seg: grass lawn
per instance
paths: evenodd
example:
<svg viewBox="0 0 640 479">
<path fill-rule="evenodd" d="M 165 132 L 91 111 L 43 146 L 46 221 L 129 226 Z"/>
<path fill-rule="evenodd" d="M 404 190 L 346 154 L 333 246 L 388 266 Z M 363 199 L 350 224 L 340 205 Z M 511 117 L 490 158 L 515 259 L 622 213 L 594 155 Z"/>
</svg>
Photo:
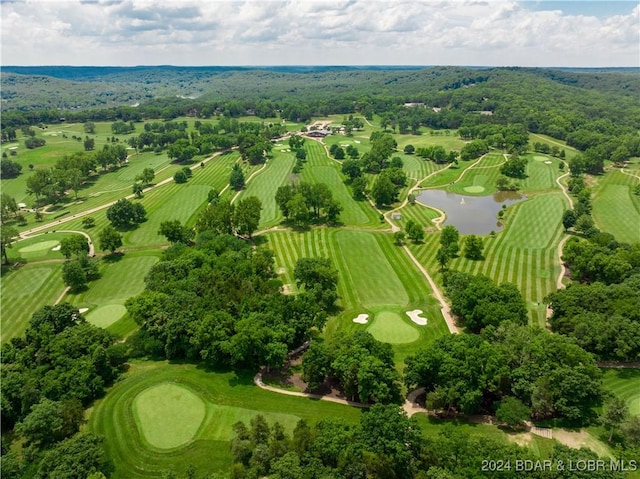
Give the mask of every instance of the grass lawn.
<svg viewBox="0 0 640 479">
<path fill-rule="evenodd" d="M 130 297 L 141 293 L 144 289 L 144 278 L 152 266 L 159 261 L 161 253 L 157 251 L 134 251 L 126 254 L 114 262 L 103 261 L 101 265 L 101 277 L 89 284 L 89 288 L 85 291 L 80 293 L 67 295 L 66 300 L 79 308 L 89 308 L 84 317 L 95 326 L 106 328 L 117 322 L 126 314 L 125 301 Z"/>
<path fill-rule="evenodd" d="M 604 176 L 599 178 L 598 183 L 593 190 L 592 202 L 593 208 L 592 215 L 597 226 L 604 231 L 613 234 L 618 241 L 630 243 L 640 241 L 640 196 L 634 194 L 634 189 L 640 182 L 637 178 L 618 171 L 608 171 Z"/>
<path fill-rule="evenodd" d="M 62 278 L 62 262 L 50 262 L 31 265 L 25 265 L 13 271 L 3 272 L 0 288 L 2 300 L 2 311 L 0 323 L 2 332 L 1 337 L 2 343 L 23 334 L 33 313 L 46 304 L 53 304 L 63 291 L 65 287 Z"/>
<path fill-rule="evenodd" d="M 331 335 L 338 330 L 370 329 L 380 339 L 384 339 L 385 331 L 394 330 L 394 346 L 397 362 L 401 363 L 406 356 L 448 332 L 437 302 L 431 295 L 431 291 L 426 281 L 402 249 L 394 244 L 391 234 L 343 229 L 315 228 L 307 232 L 273 232 L 268 234 L 268 247 L 274 251 L 276 256 L 276 270 L 280 271 L 282 280 L 294 289 L 293 270 L 297 259 L 303 257 L 329 257 L 339 273 L 338 287 L 340 312 L 335 318 L 331 318 L 327 326 L 327 334 Z M 422 309 L 428 319 L 427 326 L 417 326 L 406 315 L 406 310 Z M 361 314 L 369 314 L 369 324 L 355 324 L 352 320 Z"/>
<path fill-rule="evenodd" d="M 9 257 L 12 262 L 28 262 L 48 260 L 63 260 L 64 256 L 59 252 L 60 241 L 64 238 L 75 235 L 72 233 L 50 233 L 36 236 L 15 242 L 7 251 Z"/>
<path fill-rule="evenodd" d="M 255 196 L 261 201 L 262 205 L 261 215 L 259 228 L 267 228 L 278 224 L 283 218 L 282 214 L 275 202 L 275 196 L 277 188 L 288 183 L 290 179 L 290 174 L 296 161 L 294 153 L 288 152 L 280 152 L 276 146 L 272 151 L 273 158 L 270 159 L 265 169 L 254 177 L 251 180 L 238 198 L 240 200 L 251 196 Z"/>
<path fill-rule="evenodd" d="M 131 478 L 160 477 L 164 471 L 174 470 L 180 475 L 193 463 L 199 476 L 229 468 L 232 461 L 229 440 L 234 436 L 231 427 L 238 420 L 247 422 L 257 414 L 263 414 L 270 423 L 281 422 L 290 433 L 298 420 L 303 417 L 312 423 L 327 417 L 337 417 L 348 423 L 357 423 L 361 413 L 359 409 L 323 401 L 286 396 L 258 389 L 252 382 L 253 373 L 220 373 L 208 372 L 192 365 L 172 364 L 165 362 L 143 362 L 132 364 L 124 379 L 111 388 L 104 399 L 98 401 L 90 411 L 87 428 L 105 437 L 105 447 L 108 459 L 114 464 L 113 478 Z"/>
<path fill-rule="evenodd" d="M 630 414 L 640 416 L 640 369 L 604 369 L 603 380 L 604 388 L 626 401 Z"/>
<path fill-rule="evenodd" d="M 364 201 L 359 202 L 354 200 L 351 193 L 344 182 L 344 177 L 341 172 L 341 164 L 327 157 L 324 147 L 316 141 L 308 140 L 304 144 L 307 152 L 307 159 L 301 174 L 301 180 L 313 183 L 325 183 L 333 193 L 333 197 L 339 202 L 343 209 L 340 215 L 340 221 L 346 225 L 359 226 L 369 226 L 380 227 L 378 215 L 368 202 Z"/>
</svg>

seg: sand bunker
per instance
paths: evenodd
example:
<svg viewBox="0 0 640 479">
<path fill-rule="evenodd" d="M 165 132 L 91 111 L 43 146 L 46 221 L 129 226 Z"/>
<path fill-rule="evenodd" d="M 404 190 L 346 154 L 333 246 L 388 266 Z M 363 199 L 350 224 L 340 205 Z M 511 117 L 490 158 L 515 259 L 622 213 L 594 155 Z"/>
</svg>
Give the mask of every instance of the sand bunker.
<svg viewBox="0 0 640 479">
<path fill-rule="evenodd" d="M 58 245 L 52 248 L 51 250 L 54 251 L 59 251 L 61 249 L 61 245 L 59 243 Z"/>
<path fill-rule="evenodd" d="M 281 267 L 277 269 L 277 274 L 280 275 L 285 274 L 286 270 L 286 268 L 282 267 Z"/>
<path fill-rule="evenodd" d="M 421 317 L 421 314 L 423 314 L 423 311 L 419 309 L 415 309 L 417 310 L 407 311 L 406 313 L 414 323 L 423 326 L 427 324 L 427 318 Z"/>
<path fill-rule="evenodd" d="M 82 314 L 88 311 L 90 309 L 88 308 L 84 307 L 86 308 L 81 308 L 79 309 L 79 313 Z"/>
<path fill-rule="evenodd" d="M 362 143 L 358 140 L 354 140 L 355 143 L 359 144 Z"/>
<path fill-rule="evenodd" d="M 546 164 L 552 164 L 552 161 L 548 160 L 543 162 Z"/>
<path fill-rule="evenodd" d="M 367 324 L 369 315 L 367 314 L 361 314 L 354 318 L 353 321 L 354 323 L 363 324 Z"/>
<path fill-rule="evenodd" d="M 281 288 L 282 294 L 289 295 L 293 294 L 294 292 L 293 288 L 291 284 L 283 284 Z"/>
</svg>

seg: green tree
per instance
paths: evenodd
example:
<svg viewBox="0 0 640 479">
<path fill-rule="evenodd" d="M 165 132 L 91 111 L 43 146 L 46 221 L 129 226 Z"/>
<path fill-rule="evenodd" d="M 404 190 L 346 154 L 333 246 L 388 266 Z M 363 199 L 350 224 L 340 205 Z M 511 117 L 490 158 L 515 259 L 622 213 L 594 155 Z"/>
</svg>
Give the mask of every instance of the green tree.
<svg viewBox="0 0 640 479">
<path fill-rule="evenodd" d="M 252 234 L 256 231 L 260 221 L 262 205 L 259 199 L 255 196 L 251 196 L 238 201 L 235 207 L 232 221 L 235 227 L 237 234 L 241 235 L 245 235 L 251 238 Z"/>
<path fill-rule="evenodd" d="M 425 233 L 421 225 L 420 225 L 411 219 L 409 219 L 406 224 L 405 229 L 408 238 L 412 240 L 415 244 L 421 242 L 424 238 Z"/>
<path fill-rule="evenodd" d="M 15 432 L 25 438 L 26 445 L 32 444 L 43 449 L 76 433 L 83 421 L 83 409 L 81 404 L 78 400 L 54 401 L 45 398 L 40 402 L 33 406 L 30 413 L 20 422 L 15 426 Z"/>
<path fill-rule="evenodd" d="M 294 189 L 289 185 L 281 185 L 276 191 L 275 200 L 284 217 L 288 219 L 290 214 L 288 206 L 289 201 L 293 198 L 294 193 Z"/>
<path fill-rule="evenodd" d="M 99 238 L 100 248 L 104 251 L 109 251 L 113 254 L 116 250 L 122 246 L 122 236 L 112 225 L 108 225 L 100 232 Z"/>
<path fill-rule="evenodd" d="M 145 222 L 146 218 L 146 211 L 141 203 L 133 203 L 127 199 L 119 200 L 108 208 L 106 214 L 107 218 L 115 228 L 127 228 L 133 224 Z"/>
<path fill-rule="evenodd" d="M 454 257 L 458 255 L 459 248 L 458 244 L 460 236 L 458 230 L 453 225 L 449 225 L 444 227 L 441 233 L 440 238 L 440 243 L 442 247 L 446 249 L 450 257 Z"/>
<path fill-rule="evenodd" d="M 399 246 L 403 246 L 406 235 L 405 232 L 401 231 L 396 231 L 394 234 L 394 243 Z"/>
<path fill-rule="evenodd" d="M 576 223 L 576 219 L 575 214 L 573 210 L 565 210 L 562 217 L 562 223 L 565 230 L 566 231 L 573 227 Z"/>
<path fill-rule="evenodd" d="M 574 227 L 575 230 L 584 234 L 591 228 L 594 226 L 594 222 L 591 216 L 587 214 L 583 214 L 576 219 Z"/>
<path fill-rule="evenodd" d="M 388 176 L 379 175 L 372 187 L 371 194 L 377 206 L 390 205 L 395 201 L 397 193 L 397 188 Z"/>
<path fill-rule="evenodd" d="M 150 185 L 153 181 L 155 174 L 154 170 L 151 168 L 145 168 L 140 174 L 136 176 L 135 180 L 138 181 L 142 182 L 143 185 Z"/>
<path fill-rule="evenodd" d="M 17 162 L 4 158 L 0 161 L 0 178 L 5 179 L 12 178 L 16 178 L 20 173 L 22 169 L 22 165 Z"/>
<path fill-rule="evenodd" d="M 85 151 L 93 151 L 95 147 L 95 139 L 86 136 L 83 145 Z"/>
<path fill-rule="evenodd" d="M 84 133 L 93 134 L 95 133 L 95 125 L 93 122 L 89 121 L 88 121 L 83 124 Z"/>
<path fill-rule="evenodd" d="M 7 249 L 12 247 L 12 245 L 14 238 L 20 236 L 16 228 L 10 227 L 4 227 L 0 229 L 0 244 L 2 251 L 2 255 L 4 256 L 5 260 L 4 264 L 7 265 L 9 264 L 9 260 L 7 252 Z"/>
<path fill-rule="evenodd" d="M 479 260 L 483 259 L 483 250 L 484 246 L 481 238 L 475 235 L 470 235 L 465 238 L 464 247 L 464 254 L 465 258 L 473 260 Z"/>
<path fill-rule="evenodd" d="M 0 196 L 0 219 L 3 224 L 9 219 L 15 216 L 18 211 L 18 207 L 15 199 L 6 193 L 3 192 Z"/>
<path fill-rule="evenodd" d="M 184 171 L 180 170 L 174 174 L 173 178 L 175 182 L 176 183 L 180 184 L 188 182 L 188 178 Z"/>
<path fill-rule="evenodd" d="M 139 199 L 143 197 L 143 192 L 144 188 L 141 182 L 135 182 L 132 187 L 132 191 L 138 199 Z"/>
<path fill-rule="evenodd" d="M 405 146 L 403 151 L 404 151 L 405 154 L 410 155 L 414 154 L 415 150 L 415 148 L 413 145 L 409 144 Z"/>
<path fill-rule="evenodd" d="M 231 188 L 237 191 L 241 190 L 245 184 L 245 178 L 242 169 L 238 163 L 233 165 L 232 170 L 229 181 Z"/>
<path fill-rule="evenodd" d="M 436 255 L 436 259 L 441 268 L 441 271 L 444 271 L 447 267 L 448 263 L 450 260 L 450 254 L 448 250 L 443 246 L 442 246 L 437 250 Z"/>
<path fill-rule="evenodd" d="M 182 225 L 179 220 L 169 220 L 161 222 L 158 232 L 158 235 L 162 235 L 166 237 L 169 242 L 173 244 L 178 243 L 188 243 L 191 237 L 191 230 L 185 226 Z"/>
<path fill-rule="evenodd" d="M 600 420 L 604 427 L 608 428 L 610 431 L 610 435 L 608 441 L 611 442 L 613 438 L 614 431 L 622 425 L 629 415 L 629 409 L 625 401 L 619 397 L 615 396 L 605 403 L 602 415 L 601 415 Z"/>
<path fill-rule="evenodd" d="M 366 198 L 367 184 L 367 179 L 361 176 L 356 178 L 351 182 L 351 187 L 353 194 L 354 199 L 358 200 L 362 200 Z"/>
<path fill-rule="evenodd" d="M 306 201 L 304 197 L 301 193 L 295 193 L 291 199 L 287 203 L 287 209 L 289 213 L 289 217 L 293 222 L 295 224 L 300 226 L 304 224 L 308 221 L 309 217 L 309 213 Z"/>
<path fill-rule="evenodd" d="M 83 235 L 76 234 L 63 238 L 60 242 L 60 252 L 68 259 L 74 254 L 78 256 L 78 257 L 87 255 L 89 251 L 89 245 L 87 240 Z"/>
<path fill-rule="evenodd" d="M 104 451 L 102 445 L 102 439 L 92 433 L 83 432 L 59 443 L 46 453 L 38 469 L 38 478 L 46 479 L 79 478 L 85 478 L 97 472 L 101 472 L 105 465 Z"/>
<path fill-rule="evenodd" d="M 93 217 L 87 216 L 82 219 L 82 224 L 84 228 L 92 228 L 94 225 L 95 227 L 95 220 Z"/>
<path fill-rule="evenodd" d="M 529 419 L 531 412 L 531 410 L 517 398 L 510 396 L 506 396 L 499 404 L 496 410 L 496 419 L 501 422 L 506 424 L 511 427 L 522 427 L 525 421 Z"/>
<path fill-rule="evenodd" d="M 356 178 L 362 176 L 362 172 L 359 161 L 355 159 L 345 159 L 342 164 L 341 170 L 343 174 L 345 174 L 352 182 Z"/>
</svg>

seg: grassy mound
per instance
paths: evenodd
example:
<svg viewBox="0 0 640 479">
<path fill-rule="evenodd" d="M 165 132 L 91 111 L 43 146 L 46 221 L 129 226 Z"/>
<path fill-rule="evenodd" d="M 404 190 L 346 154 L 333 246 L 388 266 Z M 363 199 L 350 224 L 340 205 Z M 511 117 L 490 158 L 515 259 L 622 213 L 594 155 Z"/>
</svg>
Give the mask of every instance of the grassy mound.
<svg viewBox="0 0 640 479">
<path fill-rule="evenodd" d="M 169 383 L 161 383 L 144 391 L 137 396 L 132 404 L 136 421 L 142 435 L 149 444 L 160 449 L 169 449 L 183 445 L 193 439 L 205 417 L 205 404 L 203 400 L 184 386 Z"/>
</svg>

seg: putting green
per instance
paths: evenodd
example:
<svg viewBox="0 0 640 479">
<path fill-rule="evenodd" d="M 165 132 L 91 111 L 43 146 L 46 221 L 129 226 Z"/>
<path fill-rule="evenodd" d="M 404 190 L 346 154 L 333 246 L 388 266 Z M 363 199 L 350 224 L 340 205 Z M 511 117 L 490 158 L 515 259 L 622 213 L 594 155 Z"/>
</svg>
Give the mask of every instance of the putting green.
<svg viewBox="0 0 640 479">
<path fill-rule="evenodd" d="M 136 396 L 133 402 L 133 410 L 140 433 L 148 443 L 157 448 L 164 449 L 174 448 L 183 445 L 193 439 L 205 417 L 206 408 L 204 401 L 195 394 L 183 386 L 169 383 L 162 383 L 156 386 L 146 389 Z"/>
<path fill-rule="evenodd" d="M 477 185 L 470 185 L 472 186 L 463 187 L 464 191 L 471 193 L 480 193 L 485 191 L 485 189 L 483 186 Z"/>
<path fill-rule="evenodd" d="M 640 397 L 637 397 L 628 402 L 629 414 L 632 415 L 636 416 L 640 416 Z"/>
<path fill-rule="evenodd" d="M 44 241 L 32 244 L 19 249 L 19 253 L 28 253 L 41 251 L 48 250 L 57 246 L 61 243 L 56 240 L 47 240 L 49 241 Z"/>
<path fill-rule="evenodd" d="M 86 317 L 87 321 L 98 327 L 106 328 L 120 319 L 126 312 L 125 306 L 121 304 L 108 304 L 97 308 L 89 313 Z"/>
<path fill-rule="evenodd" d="M 399 314 L 389 311 L 383 311 L 376 314 L 373 323 L 367 329 L 377 340 L 393 344 L 411 343 L 419 339 L 419 332 L 412 326 L 405 322 Z"/>
</svg>

